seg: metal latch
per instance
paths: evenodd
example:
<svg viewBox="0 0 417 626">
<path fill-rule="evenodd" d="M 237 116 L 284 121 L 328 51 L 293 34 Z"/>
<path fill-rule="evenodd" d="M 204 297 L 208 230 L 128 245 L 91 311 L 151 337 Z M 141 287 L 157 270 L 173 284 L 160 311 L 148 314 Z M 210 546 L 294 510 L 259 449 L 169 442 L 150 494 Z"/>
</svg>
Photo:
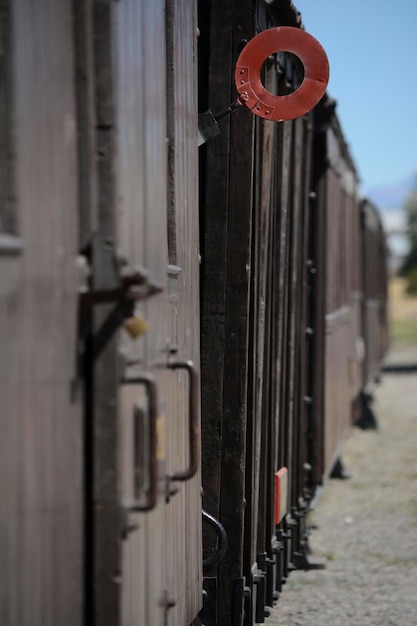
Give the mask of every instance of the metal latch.
<svg viewBox="0 0 417 626">
<path fill-rule="evenodd" d="M 213 114 L 211 110 L 206 111 L 198 116 L 198 146 L 199 146 L 205 143 L 210 139 L 220 134 L 220 129 L 218 123 L 219 121 L 239 108 L 243 105 L 243 101 L 238 99 L 226 107 L 217 114 Z"/>
<path fill-rule="evenodd" d="M 163 286 L 152 279 L 149 271 L 141 267 L 129 268 L 117 257 L 111 240 L 102 238 L 98 233 L 92 239 L 79 258 L 79 264 L 81 277 L 79 292 L 81 307 L 80 319 L 81 335 L 83 335 L 83 327 L 88 324 L 93 306 L 101 304 L 110 304 L 114 305 L 101 324 L 93 339 L 93 358 L 96 359 L 102 352 L 116 331 L 125 321 L 134 316 L 134 307 L 137 302 L 151 297 L 163 291 Z"/>
</svg>

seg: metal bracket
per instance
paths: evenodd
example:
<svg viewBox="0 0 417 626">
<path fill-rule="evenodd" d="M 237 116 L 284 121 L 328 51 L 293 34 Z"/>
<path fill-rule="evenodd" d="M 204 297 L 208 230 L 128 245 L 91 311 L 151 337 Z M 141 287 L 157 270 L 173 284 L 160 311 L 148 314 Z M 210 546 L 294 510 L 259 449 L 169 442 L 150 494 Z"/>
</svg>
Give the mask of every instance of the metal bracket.
<svg viewBox="0 0 417 626">
<path fill-rule="evenodd" d="M 332 469 L 330 474 L 330 478 L 343 480 L 347 480 L 351 478 L 351 474 L 347 471 L 342 461 L 341 457 L 338 457 L 335 462 Z"/>
<path fill-rule="evenodd" d="M 216 577 L 205 577 L 203 580 L 203 607 L 199 613 L 199 618 L 204 626 L 218 626 L 217 615 L 218 582 Z"/>
<path fill-rule="evenodd" d="M 132 270 L 128 269 L 114 251 L 113 242 L 109 239 L 103 240 L 98 232 L 83 251 L 79 258 L 80 267 L 82 267 L 83 274 L 79 290 L 80 304 L 80 333 L 83 337 L 83 325 L 89 325 L 85 320 L 90 320 L 92 308 L 96 305 L 114 303 L 113 307 L 101 324 L 92 340 L 92 351 L 94 361 L 98 358 L 105 348 L 109 341 L 124 321 L 133 315 L 135 303 L 160 293 L 163 289 L 162 285 L 152 280 L 149 272 L 143 268 L 137 267 Z"/>
<path fill-rule="evenodd" d="M 113 302 L 126 301 L 134 302 L 146 299 L 161 292 L 163 289 L 160 284 L 151 281 L 149 272 L 141 268 L 138 268 L 130 272 L 121 272 L 119 276 L 118 284 L 113 287 L 107 288 L 96 288 L 92 286 L 85 290 L 80 290 L 79 294 L 83 303 L 90 305 L 101 304 Z"/>
<path fill-rule="evenodd" d="M 251 598 L 251 588 L 246 585 L 246 580 L 243 576 L 242 578 L 238 578 L 233 581 L 232 598 L 232 617 L 231 626 L 243 626 L 245 615 L 245 601 Z"/>
<path fill-rule="evenodd" d="M 198 147 L 202 145 L 212 138 L 217 137 L 220 133 L 220 129 L 217 122 L 240 108 L 245 103 L 241 96 L 236 101 L 230 104 L 226 107 L 216 114 L 213 114 L 211 110 L 206 111 L 198 116 Z"/>
<path fill-rule="evenodd" d="M 265 560 L 266 566 L 266 609 L 268 612 L 275 603 L 277 599 L 277 596 L 275 592 L 275 582 L 276 560 L 276 554 L 274 551 L 272 558 L 267 556 Z"/>
<path fill-rule="evenodd" d="M 374 413 L 370 405 L 372 404 L 373 398 L 372 394 L 362 391 L 360 395 L 361 409 L 359 420 L 358 419 L 354 425 L 364 430 L 370 429 L 374 430 L 378 430 L 378 422 Z"/>
<path fill-rule="evenodd" d="M 282 590 L 283 562 L 283 555 L 282 532 L 280 529 L 277 529 L 275 535 L 275 540 L 273 540 L 272 548 L 275 555 L 275 584 L 274 597 L 275 601 L 278 601 L 280 594 Z"/>
<path fill-rule="evenodd" d="M 259 571 L 259 573 L 253 575 L 252 578 L 253 585 L 256 587 L 255 609 L 255 618 L 254 620 L 256 624 L 265 623 L 265 615 L 264 610 L 266 602 L 266 587 L 265 574 Z M 252 601 L 252 607 L 253 605 L 253 599 Z"/>
</svg>

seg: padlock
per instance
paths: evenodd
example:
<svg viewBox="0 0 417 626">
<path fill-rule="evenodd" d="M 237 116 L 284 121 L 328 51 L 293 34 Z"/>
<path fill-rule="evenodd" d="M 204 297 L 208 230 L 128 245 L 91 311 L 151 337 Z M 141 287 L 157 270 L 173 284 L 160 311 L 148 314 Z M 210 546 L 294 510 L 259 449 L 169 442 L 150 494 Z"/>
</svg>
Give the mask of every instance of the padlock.
<svg viewBox="0 0 417 626">
<path fill-rule="evenodd" d="M 124 323 L 124 328 L 134 340 L 145 334 L 149 331 L 150 327 L 149 323 L 143 315 L 138 315 L 128 318 Z"/>
</svg>

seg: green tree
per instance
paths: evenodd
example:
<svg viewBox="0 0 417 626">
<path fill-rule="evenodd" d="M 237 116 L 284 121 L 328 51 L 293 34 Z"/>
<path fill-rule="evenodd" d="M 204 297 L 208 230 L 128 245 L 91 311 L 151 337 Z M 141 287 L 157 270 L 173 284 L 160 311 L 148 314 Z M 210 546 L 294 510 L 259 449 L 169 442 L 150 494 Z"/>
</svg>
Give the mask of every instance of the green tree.
<svg viewBox="0 0 417 626">
<path fill-rule="evenodd" d="M 417 175 L 416 175 L 414 188 L 409 195 L 406 201 L 404 209 L 406 214 L 407 233 L 409 241 L 409 250 L 404 260 L 400 269 L 400 275 L 407 276 L 412 270 L 417 269 Z"/>
</svg>

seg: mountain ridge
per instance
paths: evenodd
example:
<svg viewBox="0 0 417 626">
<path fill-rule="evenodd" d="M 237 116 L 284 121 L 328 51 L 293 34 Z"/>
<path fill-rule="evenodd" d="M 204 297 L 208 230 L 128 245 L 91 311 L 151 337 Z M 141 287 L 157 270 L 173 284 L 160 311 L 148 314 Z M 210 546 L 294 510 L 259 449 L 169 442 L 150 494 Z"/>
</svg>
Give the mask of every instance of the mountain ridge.
<svg viewBox="0 0 417 626">
<path fill-rule="evenodd" d="M 370 187 L 366 190 L 365 196 L 377 206 L 382 212 L 389 211 L 402 211 L 404 208 L 406 200 L 415 187 L 416 185 L 416 176 L 411 175 L 397 182 L 379 185 Z"/>
</svg>

